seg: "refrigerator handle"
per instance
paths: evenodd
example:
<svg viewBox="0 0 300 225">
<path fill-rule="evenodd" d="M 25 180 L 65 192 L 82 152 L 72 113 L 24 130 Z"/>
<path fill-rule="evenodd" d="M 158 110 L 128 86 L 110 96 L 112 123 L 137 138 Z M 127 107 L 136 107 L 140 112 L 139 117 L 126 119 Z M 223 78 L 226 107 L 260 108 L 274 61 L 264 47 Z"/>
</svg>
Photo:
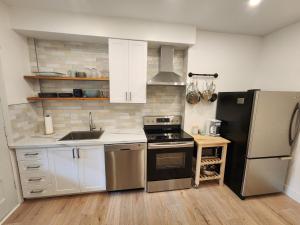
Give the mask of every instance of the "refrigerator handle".
<svg viewBox="0 0 300 225">
<path fill-rule="evenodd" d="M 292 160 L 294 158 L 290 157 L 281 157 L 278 159 L 283 160 Z"/>
<path fill-rule="evenodd" d="M 297 103 L 293 111 L 292 116 L 290 120 L 289 133 L 289 142 L 290 146 L 292 146 L 295 140 L 295 139 L 297 136 L 299 129 L 299 122 L 297 122 L 296 127 L 297 125 L 296 129 L 296 133 L 294 137 L 292 137 L 292 130 L 293 124 L 297 111 L 299 111 L 300 109 L 300 104 L 298 103 Z"/>
</svg>

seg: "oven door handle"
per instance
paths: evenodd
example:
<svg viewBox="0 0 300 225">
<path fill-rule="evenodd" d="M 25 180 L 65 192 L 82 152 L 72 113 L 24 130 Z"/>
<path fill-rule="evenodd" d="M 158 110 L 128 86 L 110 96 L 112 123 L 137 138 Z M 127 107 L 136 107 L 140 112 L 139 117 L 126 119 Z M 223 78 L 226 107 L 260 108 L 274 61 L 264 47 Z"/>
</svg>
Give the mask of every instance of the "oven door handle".
<svg viewBox="0 0 300 225">
<path fill-rule="evenodd" d="M 160 149 L 177 148 L 190 147 L 194 147 L 194 142 L 192 141 L 188 142 L 172 142 L 156 143 L 149 143 L 148 145 L 148 149 Z"/>
</svg>

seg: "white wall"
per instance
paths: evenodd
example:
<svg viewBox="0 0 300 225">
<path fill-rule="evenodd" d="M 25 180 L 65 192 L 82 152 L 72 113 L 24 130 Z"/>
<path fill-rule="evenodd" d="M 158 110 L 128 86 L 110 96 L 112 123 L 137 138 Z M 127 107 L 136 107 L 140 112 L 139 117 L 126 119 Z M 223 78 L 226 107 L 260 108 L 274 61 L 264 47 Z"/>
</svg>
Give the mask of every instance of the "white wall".
<svg viewBox="0 0 300 225">
<path fill-rule="evenodd" d="M 120 18 L 115 18 L 95 16 L 85 14 L 47 11 L 22 9 L 14 8 L 11 11 L 13 28 L 20 31 L 30 32 L 46 32 L 55 33 L 56 35 L 65 34 L 80 35 L 90 37 L 106 37 L 143 40 L 158 42 L 165 42 L 191 45 L 195 43 L 196 35 L 196 30 L 195 26 L 146 21 Z"/>
<path fill-rule="evenodd" d="M 256 81 L 256 87 L 267 90 L 288 91 L 300 91 L 300 23 L 297 23 L 269 35 L 264 38 L 262 51 L 261 68 L 261 72 Z M 300 202 L 300 142 L 298 138 L 298 144 L 296 144 L 294 151 L 294 159 L 289 171 L 289 176 L 287 182 L 287 188 L 286 193 L 293 198 Z"/>
<path fill-rule="evenodd" d="M 4 204 L 0 204 L 0 205 L 4 206 L 3 210 L 0 206 L 0 215 L 4 213 L 4 218 L 0 218 L 0 223 L 1 225 L 8 213 L 12 210 L 21 202 L 21 198 L 19 190 L 17 191 L 14 187 L 14 182 L 18 185 L 18 176 L 16 173 L 15 155 L 12 151 L 9 150 L 7 143 L 8 143 L 5 137 L 8 132 L 10 128 L 9 120 L 4 118 L 8 118 L 8 114 L 6 98 L 3 81 L 1 57 L 0 60 L 0 102 L 1 100 L 0 109 L 0 135 L 1 133 L 0 140 L 0 168 L 1 166 L 0 175 L 0 188 L 6 195 L 4 200 Z M 2 192 L 0 195 L 4 193 Z M 4 188 L 4 190 L 1 189 Z"/>
<path fill-rule="evenodd" d="M 262 38 L 253 36 L 239 35 L 220 33 L 198 31 L 196 44 L 189 49 L 188 54 L 188 72 L 199 73 L 219 73 L 219 77 L 215 80 L 217 87 L 217 91 L 244 91 L 253 88 L 255 82 L 262 44 Z M 193 105 L 186 103 L 185 114 L 185 120 L 184 127 L 187 132 L 191 132 L 192 126 L 197 126 L 202 130 L 205 126 L 206 119 L 215 118 L 215 113 L 216 103 L 211 104 L 200 102 L 199 104 Z M 199 87 L 203 88 L 204 80 L 206 79 L 199 79 Z"/>
<path fill-rule="evenodd" d="M 5 87 L 7 99 L 7 104 L 15 104 L 27 102 L 25 97 L 32 95 L 32 90 L 23 78 L 23 75 L 28 74 L 30 70 L 29 61 L 29 56 L 28 47 L 27 43 L 26 38 L 21 36 L 11 29 L 10 23 L 9 10 L 7 6 L 0 2 L 0 55 L 2 63 L 3 79 Z"/>
<path fill-rule="evenodd" d="M 5 129 L 8 141 L 10 144 L 12 140 L 12 131 L 9 114 L 8 105 L 11 104 L 27 103 L 26 97 L 32 95 L 31 89 L 22 76 L 30 71 L 28 46 L 26 40 L 10 28 L 9 10 L 7 6 L 0 2 L 0 89 L 2 111 L 5 121 Z M 17 188 L 16 194 L 19 204 L 22 200 L 19 176 L 17 172 L 17 166 L 15 152 L 9 151 L 15 180 Z"/>
<path fill-rule="evenodd" d="M 300 79 L 300 23 L 295 24 L 280 30 L 265 37 L 263 43 L 261 65 L 261 74 L 256 81 L 256 86 L 264 89 L 273 90 L 281 90 L 300 91 L 300 87 L 299 83 Z"/>
</svg>

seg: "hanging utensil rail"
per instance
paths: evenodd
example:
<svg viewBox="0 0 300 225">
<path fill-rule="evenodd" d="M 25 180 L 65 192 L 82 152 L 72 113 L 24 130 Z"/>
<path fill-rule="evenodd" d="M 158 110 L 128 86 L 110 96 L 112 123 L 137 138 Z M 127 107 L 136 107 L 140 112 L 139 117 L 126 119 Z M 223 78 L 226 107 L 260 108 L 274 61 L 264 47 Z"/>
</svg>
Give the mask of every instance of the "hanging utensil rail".
<svg viewBox="0 0 300 225">
<path fill-rule="evenodd" d="M 218 73 L 212 74 L 199 74 L 191 73 L 191 72 L 187 75 L 190 77 L 196 76 L 211 77 L 217 78 L 219 76 Z"/>
</svg>

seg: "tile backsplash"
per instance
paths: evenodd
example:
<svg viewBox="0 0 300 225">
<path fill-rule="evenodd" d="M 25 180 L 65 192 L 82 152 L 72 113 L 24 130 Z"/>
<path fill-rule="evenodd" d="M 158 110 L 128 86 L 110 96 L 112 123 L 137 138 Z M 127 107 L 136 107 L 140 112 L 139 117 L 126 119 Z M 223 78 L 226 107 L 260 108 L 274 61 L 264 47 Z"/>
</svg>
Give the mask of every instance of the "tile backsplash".
<svg viewBox="0 0 300 225">
<path fill-rule="evenodd" d="M 8 109 L 12 131 L 12 139 L 13 141 L 17 141 L 29 136 L 35 133 L 39 133 L 43 132 L 43 111 L 42 104 L 39 102 L 36 103 L 8 105 Z"/>
<path fill-rule="evenodd" d="M 148 115 L 182 115 L 183 106 L 183 102 L 185 90 L 183 87 L 152 87 L 148 87 L 147 92 L 147 104 L 119 104 L 106 102 L 88 101 L 69 102 L 49 101 L 43 103 L 44 109 L 44 113 L 53 116 L 54 128 L 57 131 L 72 130 L 86 130 L 89 128 L 88 117 L 88 113 L 92 111 L 95 124 L 96 124 L 97 128 L 101 127 L 105 129 L 120 129 L 141 128 L 143 116 Z"/>
<path fill-rule="evenodd" d="M 108 45 L 106 44 L 76 42 L 41 40 L 37 40 L 37 52 L 40 71 L 49 72 L 59 72 L 65 74 L 70 70 L 84 71 L 89 72 L 87 68 L 96 68 L 102 76 L 109 76 L 108 49 Z M 159 69 L 160 50 L 157 48 L 148 48 L 148 78 L 151 78 L 158 73 Z M 180 75 L 185 75 L 184 64 L 185 50 L 175 50 L 174 55 L 174 72 Z M 28 39 L 28 43 L 30 55 L 31 72 L 37 72 L 37 64 L 34 43 L 33 39 Z"/>
<path fill-rule="evenodd" d="M 43 115 L 50 114 L 53 118 L 54 128 L 56 132 L 71 130 L 88 130 L 88 113 L 92 112 L 97 128 L 101 127 L 105 129 L 132 128 L 141 128 L 144 115 L 182 115 L 184 111 L 185 95 L 185 87 L 163 86 L 147 86 L 147 104 L 120 104 L 98 101 L 44 101 L 43 103 L 25 104 L 10 107 L 12 126 L 16 132 L 14 136 L 14 140 L 18 140 L 24 137 L 26 134 L 43 130 Z M 66 73 L 70 70 L 86 71 L 86 68 L 95 68 L 99 71 L 101 75 L 109 76 L 108 67 L 108 46 L 104 44 L 45 40 L 37 40 L 37 48 L 40 71 L 52 71 Z M 64 81 L 41 81 L 41 90 L 44 92 L 72 92 L 72 88 L 89 89 L 100 89 L 108 92 L 109 88 L 109 83 L 100 81 L 94 82 Z M 159 69 L 159 49 L 148 49 L 148 79 L 157 74 Z M 175 72 L 183 76 L 186 75 L 184 63 L 185 52 L 181 50 L 175 50 L 174 67 Z M 28 43 L 30 53 L 31 67 L 33 72 L 37 71 L 35 54 L 33 40 L 29 38 Z"/>
<path fill-rule="evenodd" d="M 58 72 L 62 73 L 67 74 L 69 70 L 84 71 L 88 72 L 88 68 L 96 68 L 102 76 L 108 76 L 108 46 L 104 44 L 92 43 L 75 42 L 59 41 L 37 40 L 37 51 L 39 66 L 39 70 L 45 72 Z M 31 68 L 33 72 L 38 71 L 37 67 L 35 51 L 34 43 L 33 39 L 28 39 L 28 42 L 30 57 Z"/>
</svg>

